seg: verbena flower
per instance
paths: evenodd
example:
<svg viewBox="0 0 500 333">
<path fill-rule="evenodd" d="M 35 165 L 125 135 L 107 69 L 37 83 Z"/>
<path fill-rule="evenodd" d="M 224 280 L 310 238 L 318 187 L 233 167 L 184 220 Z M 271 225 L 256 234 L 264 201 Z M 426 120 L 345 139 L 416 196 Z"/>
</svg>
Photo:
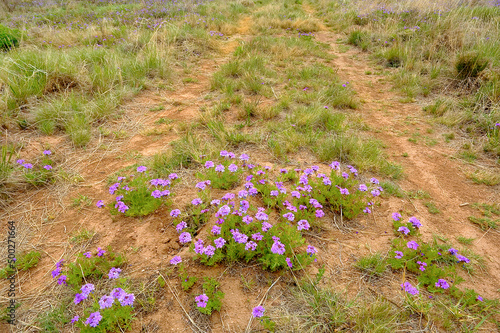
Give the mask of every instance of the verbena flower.
<svg viewBox="0 0 500 333">
<path fill-rule="evenodd" d="M 223 247 L 226 242 L 226 240 L 224 238 L 220 237 L 216 239 L 215 238 L 214 243 L 218 249 Z"/>
<path fill-rule="evenodd" d="M 86 252 L 82 254 L 84 255 L 84 256 L 88 258 L 91 258 L 92 255 L 91 252 Z"/>
<path fill-rule="evenodd" d="M 453 248 L 449 248 L 451 249 L 448 249 L 448 252 L 452 255 L 456 255 L 458 252 L 459 251 Z"/>
<path fill-rule="evenodd" d="M 419 266 L 419 270 L 424 271 L 425 271 L 426 268 L 425 268 L 427 265 L 427 263 L 419 261 L 417 261 L 417 265 L 418 263 L 420 267 Z"/>
<path fill-rule="evenodd" d="M 410 231 L 407 227 L 403 226 L 402 226 L 398 228 L 398 232 L 399 231 L 405 234 L 406 235 L 407 235 L 411 232 Z"/>
<path fill-rule="evenodd" d="M 370 214 L 371 212 L 370 208 L 369 207 L 365 207 L 363 210 L 364 213 Z"/>
<path fill-rule="evenodd" d="M 271 227 L 272 229 L 272 225 L 271 224 L 267 222 L 263 222 L 262 225 L 262 230 L 263 232 L 267 232 Z"/>
<path fill-rule="evenodd" d="M 26 161 L 22 159 L 19 159 L 15 162 L 21 165 Z"/>
<path fill-rule="evenodd" d="M 471 261 L 468 258 L 462 255 L 458 254 L 456 254 L 456 258 L 458 259 L 458 262 L 463 262 L 468 263 Z"/>
<path fill-rule="evenodd" d="M 162 196 L 162 195 L 161 191 L 157 190 L 154 190 L 151 194 L 151 196 L 157 199 L 161 198 Z"/>
<path fill-rule="evenodd" d="M 182 260 L 180 256 L 175 256 L 170 260 L 170 264 L 175 265 L 176 265 L 182 262 Z"/>
<path fill-rule="evenodd" d="M 250 242 L 247 242 L 245 246 L 245 250 L 249 251 L 247 250 L 254 251 L 256 249 L 257 245 L 258 244 L 253 241 L 248 241 Z"/>
<path fill-rule="evenodd" d="M 403 282 L 405 283 L 401 285 L 402 290 L 415 296 L 416 295 L 420 294 L 419 293 L 418 289 L 414 287 L 408 282 Z"/>
<path fill-rule="evenodd" d="M 419 245 L 414 241 L 411 241 L 407 242 L 407 247 L 411 249 L 415 250 L 417 249 Z"/>
<path fill-rule="evenodd" d="M 286 213 L 282 216 L 285 218 L 289 221 L 293 221 L 295 217 L 293 213 L 289 212 L 290 213 Z"/>
<path fill-rule="evenodd" d="M 177 174 L 176 173 L 172 173 L 168 175 L 169 179 L 174 180 L 179 178 Z"/>
<path fill-rule="evenodd" d="M 196 302 L 198 307 L 205 308 L 209 299 L 207 295 L 206 294 L 202 294 L 197 296 L 196 295 L 195 300 Z"/>
<path fill-rule="evenodd" d="M 248 195 L 248 191 L 244 190 L 242 190 L 238 192 L 238 198 L 243 199 L 247 197 Z"/>
<path fill-rule="evenodd" d="M 76 315 L 71 319 L 71 322 L 72 324 L 78 321 L 79 321 L 79 317 L 80 316 Z"/>
<path fill-rule="evenodd" d="M 203 248 L 204 250 L 203 244 L 204 246 L 204 241 L 202 239 L 198 239 L 195 243 L 195 252 L 198 254 L 203 254 Z"/>
<path fill-rule="evenodd" d="M 340 163 L 337 161 L 333 161 L 329 166 L 334 170 L 339 170 L 340 168 Z"/>
<path fill-rule="evenodd" d="M 323 211 L 321 210 L 316 210 L 315 212 L 315 216 L 318 218 L 320 218 L 324 216 L 325 215 Z"/>
<path fill-rule="evenodd" d="M 265 311 L 265 308 L 262 306 L 257 306 L 252 310 L 252 314 L 254 318 L 258 318 L 262 317 Z"/>
<path fill-rule="evenodd" d="M 247 215 L 248 216 L 244 216 L 242 220 L 244 222 L 247 224 L 250 224 L 253 220 L 253 218 L 252 217 Z"/>
<path fill-rule="evenodd" d="M 177 232 L 181 232 L 183 229 L 187 228 L 187 223 L 184 221 L 182 221 L 176 225 L 176 230 Z"/>
<path fill-rule="evenodd" d="M 57 282 L 59 285 L 63 285 L 61 284 L 67 285 L 67 277 L 66 275 L 62 275 L 58 278 Z"/>
<path fill-rule="evenodd" d="M 119 301 L 122 306 L 133 306 L 133 305 L 135 298 L 134 294 L 125 294 Z"/>
<path fill-rule="evenodd" d="M 51 272 L 52 278 L 54 278 L 60 274 L 62 269 L 60 268 L 62 267 L 57 267 L 56 269 Z"/>
<path fill-rule="evenodd" d="M 211 232 L 215 235 L 220 235 L 221 231 L 221 227 L 216 225 L 215 224 L 212 228 Z"/>
<path fill-rule="evenodd" d="M 476 298 L 477 301 L 483 302 L 483 298 L 482 297 L 478 295 Z"/>
<path fill-rule="evenodd" d="M 114 288 L 111 293 L 110 296 L 111 296 L 119 301 L 123 299 L 123 298 L 126 294 L 126 292 L 121 288 Z"/>
<path fill-rule="evenodd" d="M 379 180 L 375 178 L 371 178 L 370 181 L 374 184 L 379 184 Z"/>
<path fill-rule="evenodd" d="M 243 161 L 247 161 L 249 160 L 249 156 L 246 154 L 241 154 L 239 158 L 239 159 Z"/>
<path fill-rule="evenodd" d="M 340 193 L 343 195 L 348 195 L 350 194 L 347 188 L 340 188 Z"/>
<path fill-rule="evenodd" d="M 286 260 L 288 267 L 291 268 L 293 267 L 293 265 L 290 258 L 287 257 Z"/>
<path fill-rule="evenodd" d="M 331 181 L 328 177 L 324 177 L 326 178 L 323 178 L 323 184 L 327 186 L 329 186 L 333 183 Z"/>
<path fill-rule="evenodd" d="M 198 205 L 202 204 L 202 200 L 200 198 L 197 198 L 193 199 L 191 203 L 194 205 Z"/>
<path fill-rule="evenodd" d="M 396 212 L 392 214 L 392 218 L 396 221 L 399 221 L 401 217 L 402 217 L 400 213 Z"/>
<path fill-rule="evenodd" d="M 206 169 L 214 167 L 215 165 L 213 161 L 208 161 L 206 162 L 205 163 L 205 168 L 208 168 Z"/>
<path fill-rule="evenodd" d="M 254 240 L 259 241 L 263 239 L 263 235 L 260 234 L 260 233 L 256 233 L 254 234 L 250 237 Z"/>
<path fill-rule="evenodd" d="M 103 296 L 102 296 L 98 303 L 99 303 L 100 307 L 100 309 L 103 309 L 108 308 L 112 306 L 114 301 L 114 298 L 110 296 L 105 295 Z"/>
<path fill-rule="evenodd" d="M 228 166 L 228 170 L 231 172 L 233 172 L 233 173 L 237 171 L 238 167 L 236 166 L 238 165 L 232 164 Z"/>
<path fill-rule="evenodd" d="M 380 191 L 377 189 L 375 189 L 371 191 L 371 194 L 375 197 L 379 196 L 380 195 Z"/>
<path fill-rule="evenodd" d="M 283 255 L 285 252 L 285 245 L 278 240 L 275 240 L 271 248 L 271 252 L 275 254 Z"/>
<path fill-rule="evenodd" d="M 147 169 L 148 168 L 144 166 L 141 166 L 137 167 L 137 172 L 141 173 L 146 171 Z"/>
<path fill-rule="evenodd" d="M 364 192 L 368 190 L 367 186 L 364 184 L 360 184 L 358 188 L 360 190 L 358 191 L 362 191 Z"/>
<path fill-rule="evenodd" d="M 97 256 L 101 257 L 102 256 L 107 252 L 99 247 L 97 249 Z"/>
<path fill-rule="evenodd" d="M 311 256 L 315 254 L 316 252 L 317 254 L 317 252 L 316 248 L 311 245 L 308 245 L 308 246 L 306 250 L 307 253 Z"/>
<path fill-rule="evenodd" d="M 447 281 L 443 279 L 439 279 L 438 282 L 435 283 L 435 287 L 437 288 L 448 289 L 450 286 Z"/>
<path fill-rule="evenodd" d="M 226 216 L 231 212 L 231 208 L 227 205 L 223 205 L 218 211 L 219 216 Z"/>
<path fill-rule="evenodd" d="M 96 205 L 98 208 L 102 208 L 106 205 L 104 205 L 104 201 L 103 200 L 99 200 L 100 201 L 97 201 Z"/>
<path fill-rule="evenodd" d="M 261 211 L 259 211 L 255 216 L 256 219 L 260 221 L 267 221 L 268 219 L 268 215 L 265 213 Z"/>
<path fill-rule="evenodd" d="M 45 165 L 43 168 L 46 170 L 52 170 L 52 166 L 50 165 Z"/>
<path fill-rule="evenodd" d="M 52 154 L 53 153 L 49 150 L 45 150 L 44 149 L 43 154 L 47 156 Z"/>
<path fill-rule="evenodd" d="M 220 200 L 216 199 L 215 199 L 211 201 L 211 205 L 214 206 L 218 206 L 220 204 Z"/>
<path fill-rule="evenodd" d="M 75 304 L 79 304 L 82 301 L 86 299 L 87 299 L 87 295 L 84 295 L 80 293 L 78 293 L 75 295 L 74 302 Z"/>
<path fill-rule="evenodd" d="M 81 287 L 82 295 L 84 295 L 86 298 L 94 289 L 95 291 L 95 286 L 93 284 L 89 283 L 88 283 Z"/>
<path fill-rule="evenodd" d="M 349 178 L 349 174 L 348 174 L 344 172 L 343 171 L 341 175 L 344 179 L 348 179 Z"/>
<path fill-rule="evenodd" d="M 112 267 L 109 272 L 108 275 L 109 279 L 114 279 L 118 278 L 121 272 L 121 269 L 119 268 Z"/>
<path fill-rule="evenodd" d="M 393 258 L 400 259 L 403 257 L 403 252 L 399 251 L 395 251 L 396 256 Z"/>
<path fill-rule="evenodd" d="M 27 163 L 23 164 L 23 167 L 27 169 L 32 169 L 33 167 L 34 166 L 30 163 Z"/>
<path fill-rule="evenodd" d="M 87 320 L 86 320 L 85 324 L 89 325 L 91 327 L 97 327 L 99 323 L 102 319 L 102 316 L 98 310 L 97 312 L 91 313 Z"/>
<path fill-rule="evenodd" d="M 225 168 L 222 164 L 220 164 L 216 166 L 215 169 L 216 172 L 224 172 Z"/>
<path fill-rule="evenodd" d="M 179 242 L 182 244 L 189 243 L 192 239 L 191 234 L 187 232 L 184 232 L 180 234 L 179 238 Z"/>
<path fill-rule="evenodd" d="M 307 220 L 301 220 L 299 221 L 298 221 L 297 225 L 297 229 L 300 230 L 307 230 L 311 227 L 310 226 Z"/>
<path fill-rule="evenodd" d="M 211 246 L 213 245 L 208 245 L 208 246 L 204 248 L 203 253 L 209 257 L 212 257 L 214 255 L 215 251 L 215 247 Z"/>
<path fill-rule="evenodd" d="M 422 225 L 420 221 L 415 217 L 413 216 L 409 218 L 409 222 L 413 224 L 412 225 L 416 228 L 420 228 Z"/>
</svg>

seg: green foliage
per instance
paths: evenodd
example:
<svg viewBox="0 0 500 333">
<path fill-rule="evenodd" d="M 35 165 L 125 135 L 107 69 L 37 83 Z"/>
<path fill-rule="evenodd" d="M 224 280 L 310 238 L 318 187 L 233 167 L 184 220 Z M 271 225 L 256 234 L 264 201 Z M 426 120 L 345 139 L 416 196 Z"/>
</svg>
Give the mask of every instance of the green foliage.
<svg viewBox="0 0 500 333">
<path fill-rule="evenodd" d="M 37 251 L 32 251 L 28 252 L 22 253 L 18 255 L 14 264 L 10 265 L 10 264 L 6 267 L 0 270 L 0 279 L 6 279 L 13 275 L 18 271 L 26 271 L 33 267 L 37 265 L 41 257 L 41 253 Z"/>
<path fill-rule="evenodd" d="M 497 222 L 498 223 L 500 223 L 500 219 L 493 220 L 493 219 L 486 217 L 480 218 L 473 216 L 469 216 L 468 218 L 472 223 L 476 224 L 484 231 L 488 230 L 490 228 L 495 230 L 498 226 Z"/>
<path fill-rule="evenodd" d="M 8 51 L 15 47 L 19 47 L 20 31 L 16 29 L 11 29 L 7 27 L 2 24 L 0 24 L 0 51 Z"/>
<path fill-rule="evenodd" d="M 38 315 L 37 321 L 38 325 L 42 328 L 43 332 L 50 333 L 57 333 L 61 332 L 65 324 L 66 324 L 70 321 L 67 317 L 65 311 L 68 305 L 68 300 L 64 300 L 59 306 L 52 309 L 44 313 Z"/>
<path fill-rule="evenodd" d="M 96 333 L 119 332 L 129 329 L 134 316 L 134 308 L 131 306 L 121 306 L 116 300 L 113 304 L 112 307 L 104 309 L 100 309 L 97 297 L 91 306 L 85 309 L 82 318 L 87 318 L 91 313 L 99 311 L 102 317 L 102 319 L 97 327 L 94 328 L 84 324 L 83 320 L 80 320 L 76 325 L 82 333 Z"/>
<path fill-rule="evenodd" d="M 204 277 L 204 282 L 202 286 L 203 290 L 203 294 L 204 294 L 208 297 L 208 301 L 205 307 L 201 307 L 197 306 L 196 307 L 200 312 L 204 314 L 211 315 L 213 311 L 220 311 L 222 304 L 222 299 L 224 298 L 224 294 L 219 290 L 220 284 L 215 278 Z"/>
<path fill-rule="evenodd" d="M 240 182 L 240 177 L 242 173 L 242 169 L 240 168 L 229 159 L 223 159 L 221 163 L 215 166 L 205 169 L 204 171 L 197 174 L 198 177 L 205 180 L 209 180 L 211 182 L 210 186 L 217 189 L 229 190 L 235 188 Z"/>
<path fill-rule="evenodd" d="M 127 216 L 145 216 L 150 214 L 157 210 L 161 205 L 170 206 L 172 193 L 168 189 L 176 183 L 177 175 L 171 174 L 169 179 L 153 179 L 146 171 L 138 172 L 127 177 L 119 177 L 117 182 L 110 187 L 117 198 L 116 203 L 110 203 L 108 206 L 112 214 L 124 213 Z M 142 166 L 138 168 L 146 168 Z"/>
<path fill-rule="evenodd" d="M 35 164 L 24 162 L 19 165 L 19 168 L 22 170 L 25 181 L 30 184 L 34 186 L 38 187 L 50 184 L 55 182 L 54 167 L 54 162 L 51 158 L 52 155 L 47 155 L 43 154 L 41 160 L 38 160 Z"/>
<path fill-rule="evenodd" d="M 3 145 L 1 146 L 0 157 L 0 187 L 4 185 L 12 172 L 13 172 L 14 168 L 14 167 L 11 162 L 12 158 L 14 154 L 14 148 L 8 145 Z"/>
<path fill-rule="evenodd" d="M 81 286 L 84 281 L 98 280 L 106 276 L 112 267 L 118 268 L 123 267 L 126 262 L 125 256 L 112 252 L 108 247 L 108 251 L 103 255 L 94 254 L 89 258 L 80 253 L 77 257 L 75 261 L 68 264 L 66 269 L 67 283 L 75 292 L 79 292 Z"/>
</svg>

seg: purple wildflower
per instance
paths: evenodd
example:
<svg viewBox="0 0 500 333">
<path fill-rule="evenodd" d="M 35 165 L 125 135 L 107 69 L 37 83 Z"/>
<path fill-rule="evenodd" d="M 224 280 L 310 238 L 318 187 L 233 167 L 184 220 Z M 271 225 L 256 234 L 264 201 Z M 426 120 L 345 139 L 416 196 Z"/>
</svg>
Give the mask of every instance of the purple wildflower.
<svg viewBox="0 0 500 333">
<path fill-rule="evenodd" d="M 272 229 L 272 225 L 271 224 L 267 222 L 263 222 L 262 225 L 262 230 L 263 232 L 267 232 L 271 227 Z"/>
<path fill-rule="evenodd" d="M 456 254 L 456 258 L 458 259 L 458 262 L 463 262 L 468 263 L 471 261 L 468 258 L 462 255 L 458 254 Z"/>
<path fill-rule="evenodd" d="M 214 225 L 212 228 L 211 232 L 215 235 L 220 235 L 221 233 L 221 228 L 220 226 Z"/>
<path fill-rule="evenodd" d="M 263 239 L 263 235 L 260 234 L 260 233 L 256 233 L 254 234 L 250 237 L 254 240 L 259 241 Z"/>
<path fill-rule="evenodd" d="M 417 249 L 419 245 L 414 241 L 409 241 L 408 243 L 407 241 L 407 246 L 408 248 L 416 250 Z"/>
<path fill-rule="evenodd" d="M 112 306 L 114 301 L 114 298 L 111 296 L 104 295 L 99 301 L 100 309 L 103 309 L 108 308 Z"/>
<path fill-rule="evenodd" d="M 254 318 L 258 318 L 262 317 L 265 311 L 265 308 L 262 306 L 257 306 L 252 310 L 252 314 Z"/>
<path fill-rule="evenodd" d="M 233 173 L 237 171 L 238 167 L 236 166 L 238 165 L 232 164 L 228 166 L 228 170 L 231 172 L 233 172 Z"/>
<path fill-rule="evenodd" d="M 283 255 L 285 252 L 285 245 L 278 240 L 275 240 L 271 248 L 271 252 L 275 254 Z"/>
<path fill-rule="evenodd" d="M 96 287 L 92 284 L 90 283 L 88 283 L 81 287 L 82 295 L 84 295 L 86 298 L 95 288 Z"/>
<path fill-rule="evenodd" d="M 414 287 L 408 282 L 403 282 L 405 283 L 401 285 L 402 291 L 404 288 L 404 291 L 409 293 L 415 296 L 416 295 L 420 294 L 419 293 L 418 289 Z"/>
<path fill-rule="evenodd" d="M 52 154 L 53 153 L 49 150 L 45 150 L 44 149 L 43 154 L 47 156 Z"/>
<path fill-rule="evenodd" d="M 135 298 L 134 294 L 125 294 L 119 301 L 122 306 L 132 306 L 135 299 Z"/>
<path fill-rule="evenodd" d="M 179 241 L 182 245 L 183 244 L 191 242 L 192 238 L 191 234 L 188 232 L 184 232 L 179 235 Z"/>
<path fill-rule="evenodd" d="M 399 221 L 401 217 L 402 217 L 400 213 L 396 212 L 392 214 L 392 218 L 396 221 Z"/>
<path fill-rule="evenodd" d="M 123 299 L 126 294 L 124 290 L 120 288 L 114 288 L 110 294 L 110 296 L 114 297 L 115 298 L 120 301 L 121 300 Z"/>
<path fill-rule="evenodd" d="M 393 258 L 400 259 L 403 257 L 403 252 L 399 251 L 395 251 L 396 256 Z"/>
<path fill-rule="evenodd" d="M 58 278 L 57 283 L 60 285 L 65 284 L 63 285 L 67 285 L 66 279 L 67 281 L 67 277 L 66 275 L 62 275 Z"/>
<path fill-rule="evenodd" d="M 183 229 L 187 228 L 187 223 L 184 221 L 182 221 L 176 225 L 176 230 L 177 232 L 181 232 Z"/>
<path fill-rule="evenodd" d="M 215 251 L 215 247 L 211 246 L 213 245 L 208 245 L 208 246 L 204 248 L 203 253 L 209 257 L 212 257 L 214 255 Z"/>
<path fill-rule="evenodd" d="M 175 265 L 176 265 L 182 262 L 182 260 L 180 256 L 175 256 L 170 260 L 170 264 Z"/>
<path fill-rule="evenodd" d="M 224 238 L 220 237 L 214 240 L 214 244 L 215 244 L 217 249 L 222 248 L 226 242 L 226 240 Z"/>
<path fill-rule="evenodd" d="M 146 171 L 147 169 L 148 168 L 144 166 L 141 166 L 137 167 L 137 172 L 141 173 Z"/>
<path fill-rule="evenodd" d="M 224 172 L 225 168 L 222 164 L 220 164 L 216 166 L 215 169 L 216 172 Z"/>
<path fill-rule="evenodd" d="M 195 297 L 195 302 L 196 302 L 198 307 L 205 308 L 209 299 L 207 295 L 206 294 L 202 294 Z"/>
<path fill-rule="evenodd" d="M 27 163 L 23 164 L 23 167 L 27 169 L 32 169 L 33 167 L 34 166 L 30 163 Z"/>
<path fill-rule="evenodd" d="M 83 253 L 83 257 L 84 256 L 88 258 L 91 258 L 92 255 L 91 252 L 87 252 Z"/>
<path fill-rule="evenodd" d="M 439 279 L 438 282 L 435 283 L 435 287 L 437 288 L 448 289 L 450 286 L 447 281 L 443 279 Z"/>
<path fill-rule="evenodd" d="M 298 221 L 297 225 L 297 229 L 300 230 L 307 230 L 311 227 L 310 226 L 307 220 L 301 220 L 299 221 Z"/>
<path fill-rule="evenodd" d="M 287 257 L 286 260 L 288 267 L 291 268 L 293 267 L 293 265 L 290 258 Z"/>
<path fill-rule="evenodd" d="M 320 218 L 324 216 L 325 215 L 323 211 L 319 209 L 315 211 L 315 216 L 318 218 Z"/>
<path fill-rule="evenodd" d="M 86 320 L 85 324 L 89 325 L 91 327 L 97 327 L 99 323 L 102 319 L 102 315 L 97 311 L 98 312 L 91 313 L 87 320 Z"/>
<path fill-rule="evenodd" d="M 45 165 L 43 168 L 47 170 L 52 170 L 52 166 L 50 165 Z"/>
<path fill-rule="evenodd" d="M 99 200 L 100 201 L 97 201 L 96 205 L 98 208 L 102 208 L 106 205 L 104 205 L 104 201 L 103 200 Z"/>
<path fill-rule="evenodd" d="M 250 242 L 247 242 L 245 246 L 245 250 L 249 251 L 247 250 L 254 251 L 256 249 L 257 245 L 258 244 L 253 241 L 248 241 Z"/>
<path fill-rule="evenodd" d="M 107 252 L 99 247 L 97 249 L 97 256 L 101 257 L 102 256 Z"/>
<path fill-rule="evenodd" d="M 208 161 L 206 162 L 205 163 L 205 168 L 208 168 L 206 169 L 214 167 L 214 162 L 212 161 Z"/>
<path fill-rule="evenodd" d="M 198 205 L 202 204 L 202 200 L 200 198 L 196 198 L 194 199 L 193 199 L 191 203 L 196 206 L 197 205 Z"/>
<path fill-rule="evenodd" d="M 202 239 L 198 239 L 195 243 L 195 252 L 198 254 L 202 254 L 203 252 L 204 246 L 203 248 L 204 242 Z"/>
<path fill-rule="evenodd" d="M 311 256 L 315 254 L 316 252 L 317 254 L 317 252 L 316 248 L 311 245 L 308 245 L 306 252 Z"/>
<path fill-rule="evenodd" d="M 413 224 L 412 225 L 416 228 L 420 228 L 422 226 L 421 222 L 415 217 L 413 216 L 409 218 L 409 222 Z"/>
<path fill-rule="evenodd" d="M 398 228 L 398 232 L 399 231 L 405 234 L 406 235 L 407 235 L 411 232 L 410 231 L 407 227 L 403 226 L 402 226 Z"/>
<path fill-rule="evenodd" d="M 74 302 L 75 304 L 79 304 L 82 301 L 86 299 L 87 299 L 87 295 L 84 295 L 80 293 L 78 293 L 75 295 Z"/>
<path fill-rule="evenodd" d="M 448 252 L 452 255 L 456 255 L 458 252 L 459 251 L 453 248 L 449 248 L 451 249 L 448 249 Z"/>
<path fill-rule="evenodd" d="M 78 321 L 79 320 L 79 316 L 77 315 L 75 315 L 71 320 L 71 322 L 72 324 Z"/>
</svg>

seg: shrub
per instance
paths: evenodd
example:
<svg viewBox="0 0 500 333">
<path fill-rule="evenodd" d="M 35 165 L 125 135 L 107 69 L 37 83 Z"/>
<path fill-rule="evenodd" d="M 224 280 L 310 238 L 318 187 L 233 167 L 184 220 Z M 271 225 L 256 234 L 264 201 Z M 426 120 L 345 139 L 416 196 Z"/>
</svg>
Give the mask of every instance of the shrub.
<svg viewBox="0 0 500 333">
<path fill-rule="evenodd" d="M 15 47 L 19 46 L 19 34 L 20 36 L 19 30 L 15 29 L 11 29 L 1 24 L 0 25 L 0 50 L 3 51 L 8 51 Z"/>
</svg>

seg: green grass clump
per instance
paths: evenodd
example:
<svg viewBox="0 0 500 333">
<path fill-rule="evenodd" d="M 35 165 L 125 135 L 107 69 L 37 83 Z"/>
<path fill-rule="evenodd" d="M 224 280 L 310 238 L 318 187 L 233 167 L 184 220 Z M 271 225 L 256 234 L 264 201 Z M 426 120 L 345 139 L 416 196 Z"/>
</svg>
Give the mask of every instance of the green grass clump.
<svg viewBox="0 0 500 333">
<path fill-rule="evenodd" d="M 455 63 L 455 68 L 457 72 L 457 77 L 460 79 L 464 79 L 477 78 L 482 71 L 488 66 L 489 62 L 488 60 L 481 57 L 476 53 L 469 53 L 465 54 L 459 55 Z"/>
<path fill-rule="evenodd" d="M 371 277 L 377 277 L 382 276 L 386 269 L 387 265 L 385 259 L 382 255 L 377 253 L 372 255 L 365 256 L 356 261 L 355 266 L 357 268 L 365 274 Z"/>
<path fill-rule="evenodd" d="M 15 29 L 11 29 L 2 24 L 0 24 L 0 51 L 7 51 L 11 50 L 11 49 L 19 46 L 20 33 L 19 30 Z"/>
</svg>

